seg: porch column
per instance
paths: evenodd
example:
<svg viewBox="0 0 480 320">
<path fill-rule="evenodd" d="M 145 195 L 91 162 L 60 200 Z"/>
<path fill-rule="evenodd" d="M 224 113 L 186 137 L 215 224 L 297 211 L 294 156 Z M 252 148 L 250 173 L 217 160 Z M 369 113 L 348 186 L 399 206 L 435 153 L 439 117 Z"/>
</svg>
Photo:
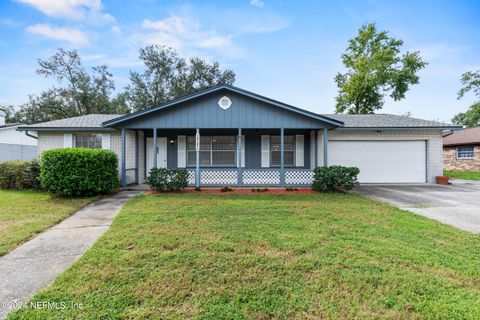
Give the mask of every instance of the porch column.
<svg viewBox="0 0 480 320">
<path fill-rule="evenodd" d="M 153 168 L 157 168 L 157 128 L 153 128 L 153 141 L 152 146 Z"/>
<path fill-rule="evenodd" d="M 318 130 L 314 130 L 314 148 L 315 152 L 314 163 L 314 170 L 318 165 Z"/>
<path fill-rule="evenodd" d="M 121 131 L 121 146 L 122 144 L 121 151 L 121 183 L 122 189 L 126 189 L 126 133 L 124 128 L 122 128 Z"/>
<path fill-rule="evenodd" d="M 284 128 L 281 128 L 280 135 L 280 149 L 281 153 L 280 162 L 280 186 L 283 187 L 285 186 L 285 179 L 284 160 Z"/>
<path fill-rule="evenodd" d="M 200 186 L 200 152 L 199 154 L 200 148 L 200 130 L 198 127 L 196 130 L 195 142 L 196 148 L 196 162 L 195 181 L 195 185 L 198 189 Z"/>
<path fill-rule="evenodd" d="M 328 165 L 328 130 L 329 129 L 325 128 L 323 130 L 323 143 L 324 163 L 324 167 L 327 167 Z"/>
<path fill-rule="evenodd" d="M 135 169 L 136 167 L 135 176 L 135 182 L 138 186 L 139 182 L 139 133 L 137 129 L 135 132 Z"/>
<path fill-rule="evenodd" d="M 240 128 L 238 128 L 237 149 L 237 182 L 239 187 L 241 187 L 243 183 L 242 174 L 242 165 L 241 161 L 242 159 L 241 155 L 242 145 L 242 129 Z"/>
</svg>

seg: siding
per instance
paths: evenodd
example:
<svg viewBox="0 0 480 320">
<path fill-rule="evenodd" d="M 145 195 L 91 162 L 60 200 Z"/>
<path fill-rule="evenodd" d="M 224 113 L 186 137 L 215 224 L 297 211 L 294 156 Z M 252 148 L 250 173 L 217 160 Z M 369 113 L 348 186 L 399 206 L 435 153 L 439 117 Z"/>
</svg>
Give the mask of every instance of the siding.
<svg viewBox="0 0 480 320">
<path fill-rule="evenodd" d="M 435 182 L 435 177 L 443 174 L 442 150 L 443 144 L 442 135 L 442 131 L 410 131 L 383 131 L 379 132 L 371 131 L 329 131 L 329 141 L 342 140 L 380 140 L 384 141 L 393 140 L 427 140 L 427 172 L 428 182 L 433 183 Z M 317 142 L 319 149 L 318 164 L 319 166 L 323 165 L 323 131 L 318 131 L 319 136 Z"/>
<path fill-rule="evenodd" d="M 124 123 L 120 124 L 121 127 L 134 129 L 151 128 L 160 128 L 164 129 L 175 128 L 191 129 L 194 128 L 265 128 L 291 128 L 314 129 L 322 128 L 325 124 L 321 121 L 247 97 L 231 92 L 217 92 L 207 96 L 203 97 L 169 108 L 150 113 Z M 233 101 L 230 109 L 224 110 L 218 106 L 218 100 L 224 95 L 228 96 Z"/>
</svg>

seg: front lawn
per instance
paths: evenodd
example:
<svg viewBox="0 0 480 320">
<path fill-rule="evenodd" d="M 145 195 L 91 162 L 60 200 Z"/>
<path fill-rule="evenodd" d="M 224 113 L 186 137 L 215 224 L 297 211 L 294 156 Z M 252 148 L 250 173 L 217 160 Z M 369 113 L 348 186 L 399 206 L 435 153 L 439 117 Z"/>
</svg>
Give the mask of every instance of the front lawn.
<svg viewBox="0 0 480 320">
<path fill-rule="evenodd" d="M 444 172 L 444 176 L 446 176 L 454 178 L 469 180 L 480 180 L 480 171 L 461 171 L 445 170 Z"/>
<path fill-rule="evenodd" d="M 413 214 L 352 194 L 274 195 L 209 195 L 195 194 L 173 195 L 138 196 L 127 204 L 104 236 L 77 262 L 55 281 L 53 285 L 36 295 L 32 301 L 64 304 L 67 308 L 47 309 L 24 308 L 10 315 L 9 319 L 51 318 L 106 319 L 190 319 L 316 319 L 325 318 L 348 319 L 356 318 L 365 319 L 476 319 L 480 318 L 480 241 L 479 237 Z"/>
<path fill-rule="evenodd" d="M 56 198 L 44 192 L 29 190 L 22 191 L 0 190 L 0 256 L 4 255 L 32 237 L 61 221 L 82 207 L 98 198 L 99 197 L 79 198 Z"/>
</svg>

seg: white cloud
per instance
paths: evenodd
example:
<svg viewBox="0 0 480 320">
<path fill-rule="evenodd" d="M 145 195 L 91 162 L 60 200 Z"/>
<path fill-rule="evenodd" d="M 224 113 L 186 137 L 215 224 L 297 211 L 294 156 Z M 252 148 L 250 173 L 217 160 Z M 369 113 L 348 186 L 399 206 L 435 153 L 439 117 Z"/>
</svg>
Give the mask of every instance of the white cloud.
<svg viewBox="0 0 480 320">
<path fill-rule="evenodd" d="M 142 24 L 142 28 L 148 31 L 137 34 L 136 37 L 144 44 L 156 44 L 165 45 L 173 48 L 185 55 L 193 55 L 197 54 L 204 55 L 210 53 L 220 54 L 232 58 L 236 58 L 242 55 L 241 50 L 232 42 L 232 35 L 225 34 L 219 34 L 213 29 L 209 30 L 203 29 L 199 22 L 194 19 L 177 16 L 171 16 L 162 20 L 153 21 L 146 18 Z M 209 52 L 198 52 L 204 50 L 211 51 Z"/>
<path fill-rule="evenodd" d="M 469 49 L 469 47 L 452 44 L 442 43 L 434 43 L 430 44 L 424 44 L 417 46 L 413 46 L 411 51 L 419 51 L 421 56 L 428 61 L 438 59 L 442 59 L 450 60 L 456 57 L 458 57 L 467 50 Z"/>
<path fill-rule="evenodd" d="M 250 5 L 260 8 L 264 7 L 264 2 L 261 0 L 250 0 Z"/>
<path fill-rule="evenodd" d="M 103 13 L 101 0 L 15 0 L 21 3 L 27 4 L 32 6 L 46 15 L 50 17 L 59 18 L 87 21 L 93 24 L 103 24 L 115 21 L 114 17 L 107 13 Z"/>
<path fill-rule="evenodd" d="M 121 34 L 121 30 L 119 26 L 118 25 L 114 25 L 113 27 L 112 25 L 111 31 L 117 34 Z"/>
<path fill-rule="evenodd" d="M 63 27 L 58 27 L 47 24 L 36 24 L 27 27 L 26 31 L 27 31 L 33 34 L 42 36 L 51 39 L 64 41 L 79 45 L 89 43 L 88 38 L 86 34 L 79 29 Z"/>
</svg>

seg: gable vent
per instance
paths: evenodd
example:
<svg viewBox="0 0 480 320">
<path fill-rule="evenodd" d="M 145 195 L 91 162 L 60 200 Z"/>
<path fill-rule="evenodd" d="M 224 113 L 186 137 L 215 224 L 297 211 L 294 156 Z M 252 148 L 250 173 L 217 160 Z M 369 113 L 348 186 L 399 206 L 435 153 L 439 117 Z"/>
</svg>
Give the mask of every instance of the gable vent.
<svg viewBox="0 0 480 320">
<path fill-rule="evenodd" d="M 232 102 L 229 97 L 225 96 L 223 96 L 223 97 L 219 99 L 218 104 L 223 110 L 227 110 L 232 104 Z"/>
</svg>

